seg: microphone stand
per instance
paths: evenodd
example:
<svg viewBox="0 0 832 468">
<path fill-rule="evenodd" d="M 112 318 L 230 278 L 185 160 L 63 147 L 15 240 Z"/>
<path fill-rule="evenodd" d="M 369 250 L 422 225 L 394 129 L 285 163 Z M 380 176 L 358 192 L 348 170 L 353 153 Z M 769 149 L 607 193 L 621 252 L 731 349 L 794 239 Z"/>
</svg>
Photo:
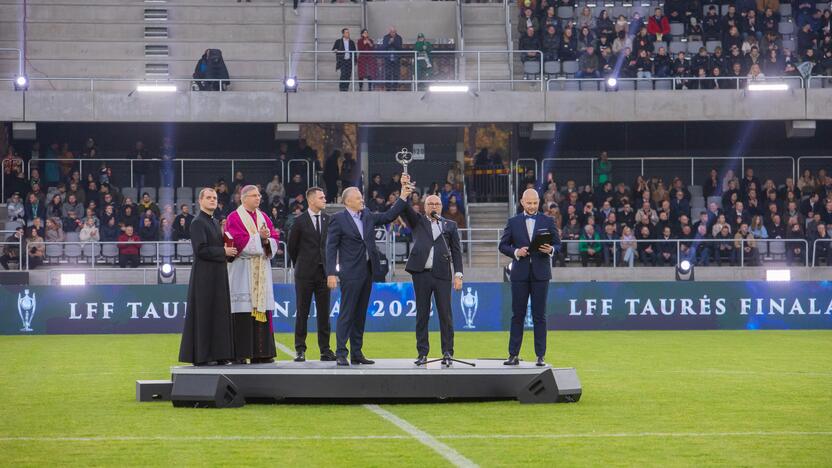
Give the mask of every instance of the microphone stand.
<svg viewBox="0 0 832 468">
<path fill-rule="evenodd" d="M 434 212 L 430 216 L 439 222 L 440 232 L 440 237 L 441 237 L 446 250 L 446 252 L 443 256 L 449 264 L 449 270 L 452 263 L 451 260 L 451 254 L 448 243 L 445 237 L 444 223 L 446 220 Z M 443 358 L 434 359 L 426 361 L 425 365 L 436 362 L 443 361 L 447 359 L 451 362 L 455 362 L 473 367 L 476 367 L 476 364 L 472 362 L 461 360 L 449 356 L 446 358 L 444 355 Z M 449 363 L 446 367 L 450 367 Z"/>
</svg>

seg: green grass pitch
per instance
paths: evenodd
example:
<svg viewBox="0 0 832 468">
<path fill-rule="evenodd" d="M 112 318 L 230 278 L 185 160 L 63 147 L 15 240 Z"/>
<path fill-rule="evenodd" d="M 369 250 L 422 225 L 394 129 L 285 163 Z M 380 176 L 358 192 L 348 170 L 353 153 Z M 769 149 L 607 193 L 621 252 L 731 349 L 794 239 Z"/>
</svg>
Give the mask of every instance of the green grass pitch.
<svg viewBox="0 0 832 468">
<path fill-rule="evenodd" d="M 513 401 L 490 402 L 381 405 L 382 409 L 416 427 L 465 460 L 480 466 L 724 465 L 729 466 L 787 465 L 832 466 L 832 331 L 765 331 L 601 332 L 550 332 L 549 361 L 557 366 L 576 366 L 585 392 L 578 404 L 522 405 Z M 248 405 L 238 410 L 176 409 L 169 403 L 136 403 L 134 380 L 169 378 L 169 366 L 175 365 L 179 341 L 178 335 L 111 335 L 107 336 L 0 336 L 0 463 L 4 466 L 108 465 L 347 466 L 450 466 L 447 450 L 429 446 L 364 405 Z M 506 348 L 507 332 L 456 334 L 457 357 L 503 357 Z M 416 357 L 412 333 L 375 333 L 365 336 L 365 353 L 370 357 Z M 531 334 L 526 334 L 523 357 L 531 360 Z M 281 333 L 276 340 L 291 347 L 292 336 Z M 438 348 L 438 334 L 431 334 L 432 343 Z"/>
</svg>

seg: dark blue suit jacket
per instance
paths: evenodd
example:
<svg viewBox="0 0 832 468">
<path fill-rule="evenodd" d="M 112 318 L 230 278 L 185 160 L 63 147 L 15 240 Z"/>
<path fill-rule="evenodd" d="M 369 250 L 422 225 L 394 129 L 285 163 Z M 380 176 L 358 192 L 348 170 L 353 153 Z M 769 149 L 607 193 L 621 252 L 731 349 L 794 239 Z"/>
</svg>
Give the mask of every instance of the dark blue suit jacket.
<svg viewBox="0 0 832 468">
<path fill-rule="evenodd" d="M 522 213 L 509 219 L 503 233 L 499 246 L 500 252 L 512 259 L 510 281 L 547 281 L 551 279 L 551 257 L 547 254 L 529 250 L 529 255 L 518 260 L 515 257 L 515 250 L 524 247 L 530 247 L 531 243 L 526 227 L 525 214 Z M 551 233 L 553 238 L 552 244 L 556 252 L 560 250 L 560 240 L 553 219 L 539 213 L 534 216 L 535 221 L 534 230 L 535 234 L 542 231 Z"/>
<path fill-rule="evenodd" d="M 389 210 L 383 213 L 371 213 L 366 207 L 362 213 L 364 238 L 362 238 L 354 221 L 346 209 L 330 218 L 327 235 L 326 246 L 326 272 L 327 276 L 336 275 L 342 280 L 362 279 L 368 274 L 372 274 L 381 270 L 380 255 L 375 244 L 374 227 L 381 225 L 388 224 L 397 218 L 404 209 L 406 203 L 400 197 Z M 367 271 L 367 258 L 368 254 L 372 271 Z M 336 262 L 341 267 L 336 272 Z"/>
</svg>

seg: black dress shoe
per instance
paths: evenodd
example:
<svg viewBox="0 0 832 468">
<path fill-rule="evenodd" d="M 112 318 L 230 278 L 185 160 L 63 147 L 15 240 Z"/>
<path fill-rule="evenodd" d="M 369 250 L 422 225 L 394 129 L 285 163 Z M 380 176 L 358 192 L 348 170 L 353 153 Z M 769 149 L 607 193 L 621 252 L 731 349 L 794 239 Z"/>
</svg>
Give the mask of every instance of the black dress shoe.
<svg viewBox="0 0 832 468">
<path fill-rule="evenodd" d="M 306 352 L 300 351 L 296 353 L 296 357 L 294 358 L 294 362 L 306 362 L 305 353 Z"/>
<path fill-rule="evenodd" d="M 254 358 L 250 360 L 251 364 L 263 364 L 274 363 L 274 359 L 272 358 Z"/>
<path fill-rule="evenodd" d="M 367 359 L 365 356 L 361 355 L 350 358 L 352 364 L 357 364 L 370 365 L 375 364 L 375 361 Z"/>
<path fill-rule="evenodd" d="M 424 365 L 426 364 L 428 360 L 426 355 L 419 355 L 417 359 L 414 363 L 415 365 L 420 366 Z"/>
<path fill-rule="evenodd" d="M 446 367 L 450 367 L 452 364 L 452 355 L 449 353 L 445 353 L 440 364 Z"/>
<path fill-rule="evenodd" d="M 508 359 L 502 364 L 507 365 L 519 365 L 519 360 L 518 356 L 514 355 L 510 355 Z"/>
<path fill-rule="evenodd" d="M 320 360 L 323 361 L 336 361 L 336 355 L 330 350 L 326 350 L 321 352 Z"/>
<path fill-rule="evenodd" d="M 546 364 L 543 356 L 539 356 L 537 357 L 536 366 L 546 366 Z"/>
<path fill-rule="evenodd" d="M 344 357 L 338 356 L 336 359 L 337 366 L 350 366 L 350 362 L 348 361 L 346 357 Z"/>
</svg>

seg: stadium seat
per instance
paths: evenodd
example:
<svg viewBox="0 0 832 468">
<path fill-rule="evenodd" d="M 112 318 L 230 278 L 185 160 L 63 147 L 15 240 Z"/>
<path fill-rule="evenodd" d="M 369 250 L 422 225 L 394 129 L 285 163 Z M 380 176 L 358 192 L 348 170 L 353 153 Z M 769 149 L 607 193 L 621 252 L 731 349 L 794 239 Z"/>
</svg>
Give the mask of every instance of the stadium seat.
<svg viewBox="0 0 832 468">
<path fill-rule="evenodd" d="M 677 23 L 673 22 L 675 23 L 670 23 L 670 34 L 674 37 L 678 37 L 683 36 L 685 32 L 684 29 L 684 24 L 680 23 Z"/>
<path fill-rule="evenodd" d="M 193 203 L 194 197 L 194 191 L 192 187 L 178 187 L 176 190 L 176 200 L 177 204 L 184 203 Z"/>
<path fill-rule="evenodd" d="M 524 79 L 530 79 L 528 78 L 538 79 L 540 75 L 540 61 L 527 61 L 523 63 L 523 67 Z"/>
<path fill-rule="evenodd" d="M 556 61 L 545 61 L 544 64 L 544 73 L 549 80 L 550 75 L 558 75 L 561 71 L 561 67 L 560 62 Z"/>
<path fill-rule="evenodd" d="M 629 9 L 630 8 L 619 5 L 617 5 L 612 8 L 611 16 L 612 18 L 616 18 L 619 16 L 624 15 L 625 17 L 629 17 Z"/>
<path fill-rule="evenodd" d="M 618 80 L 617 85 L 617 89 L 630 91 L 636 89 L 636 81 L 627 79 L 622 79 L 624 80 Z"/>
<path fill-rule="evenodd" d="M 73 262 L 78 263 L 82 256 L 83 252 L 80 244 L 74 243 L 69 243 L 64 246 L 64 257 L 69 261 Z"/>
<path fill-rule="evenodd" d="M 571 7 L 563 7 L 563 6 L 557 8 L 557 17 L 563 19 L 565 19 L 572 18 L 574 14 L 574 9 Z"/>
<path fill-rule="evenodd" d="M 672 80 L 668 79 L 663 79 L 659 80 L 654 80 L 654 88 L 657 90 L 671 90 L 673 89 Z"/>
<path fill-rule="evenodd" d="M 157 192 L 155 187 L 144 187 L 139 195 L 140 198 L 143 197 L 144 193 L 148 193 L 148 194 L 153 201 L 156 202 L 158 201 L 157 196 Z"/>
<path fill-rule="evenodd" d="M 56 243 L 45 243 L 45 254 L 44 252 L 45 260 L 49 263 L 56 263 L 60 261 L 63 257 L 63 245 Z"/>
<path fill-rule="evenodd" d="M 791 51 L 795 51 L 796 45 L 796 43 L 794 39 L 783 39 L 782 41 L 782 45 L 783 49 L 787 49 Z"/>
<path fill-rule="evenodd" d="M 578 62 L 576 61 L 565 61 L 563 62 L 562 63 L 562 70 L 564 74 L 570 75 L 574 75 L 578 70 Z"/>
<path fill-rule="evenodd" d="M 701 41 L 689 41 L 687 44 L 687 50 L 689 54 L 696 54 L 698 53 L 700 48 L 704 45 Z"/>
<path fill-rule="evenodd" d="M 781 17 L 788 18 L 792 16 L 792 11 L 791 4 L 789 3 L 781 3 L 779 7 L 779 12 L 781 16 Z"/>
<path fill-rule="evenodd" d="M 65 234 L 65 241 L 68 242 L 80 242 L 80 234 L 77 232 L 68 232 L 66 233 Z"/>
<path fill-rule="evenodd" d="M 23 222 L 19 220 L 16 220 L 12 221 L 6 221 L 5 224 L 5 230 L 12 231 L 16 230 L 19 227 L 23 226 Z"/>
<path fill-rule="evenodd" d="M 157 200 L 160 204 L 163 199 L 167 203 L 174 201 L 174 188 L 170 187 L 160 187 L 158 191 L 159 200 Z"/>
<path fill-rule="evenodd" d="M 724 17 L 728 12 L 728 8 L 730 5 L 726 3 L 726 4 L 721 5 L 720 10 L 720 15 Z M 737 12 L 738 14 L 740 13 L 738 12 Z"/>
<path fill-rule="evenodd" d="M 687 44 L 682 42 L 677 41 L 673 41 L 670 43 L 669 50 L 670 54 L 674 55 L 674 56 L 680 52 L 686 52 L 687 50 Z"/>
<path fill-rule="evenodd" d="M 176 245 L 176 253 L 178 261 L 185 263 L 189 263 L 193 261 L 194 253 L 192 247 L 191 241 L 179 241 Z"/>
<path fill-rule="evenodd" d="M 721 46 L 721 41 L 716 41 L 710 40 L 712 41 L 707 41 L 705 44 L 706 50 L 710 53 L 714 53 L 714 52 L 716 48 Z"/>
<path fill-rule="evenodd" d="M 171 242 L 160 243 L 158 248 L 159 250 L 159 257 L 162 262 L 168 262 L 173 261 L 175 254 L 175 243 Z"/>
<path fill-rule="evenodd" d="M 568 242 L 566 246 L 567 246 L 566 253 L 566 257 L 571 261 L 575 261 L 580 259 L 579 242 Z"/>
<path fill-rule="evenodd" d="M 157 244 L 149 243 L 143 243 L 140 248 L 140 257 L 142 262 L 151 263 L 155 263 L 157 256 Z"/>
<path fill-rule="evenodd" d="M 97 243 L 83 243 L 82 246 L 82 255 L 85 260 L 92 263 L 94 259 L 98 258 L 101 254 L 101 245 Z"/>
<path fill-rule="evenodd" d="M 563 84 L 563 90 L 568 91 L 579 91 L 580 89 L 580 85 L 578 81 L 574 80 L 566 80 Z"/>
<path fill-rule="evenodd" d="M 121 189 L 122 196 L 125 198 L 130 198 L 134 203 L 138 201 L 138 189 L 135 187 L 125 187 Z"/>
<path fill-rule="evenodd" d="M 694 198 L 698 197 L 701 198 L 703 193 L 703 189 L 701 185 L 689 185 L 688 189 L 692 197 Z"/>
<path fill-rule="evenodd" d="M 785 258 L 786 246 L 785 241 L 772 241 L 768 243 L 769 247 L 768 254 L 773 257 L 778 258 Z"/>
<path fill-rule="evenodd" d="M 583 91 L 598 91 L 599 89 L 599 82 L 597 81 L 581 81 L 580 84 L 580 90 Z"/>
<path fill-rule="evenodd" d="M 105 262 L 115 264 L 117 260 L 119 253 L 118 248 L 116 244 L 106 243 L 101 245 L 101 254 Z"/>
<path fill-rule="evenodd" d="M 717 205 L 721 207 L 722 199 L 720 196 L 711 196 L 707 198 L 707 203 L 708 207 L 711 203 L 716 203 Z"/>
<path fill-rule="evenodd" d="M 787 35 L 785 34 L 792 35 L 794 32 L 794 24 L 790 22 L 781 21 L 778 26 L 778 31 L 780 34 Z"/>
</svg>

